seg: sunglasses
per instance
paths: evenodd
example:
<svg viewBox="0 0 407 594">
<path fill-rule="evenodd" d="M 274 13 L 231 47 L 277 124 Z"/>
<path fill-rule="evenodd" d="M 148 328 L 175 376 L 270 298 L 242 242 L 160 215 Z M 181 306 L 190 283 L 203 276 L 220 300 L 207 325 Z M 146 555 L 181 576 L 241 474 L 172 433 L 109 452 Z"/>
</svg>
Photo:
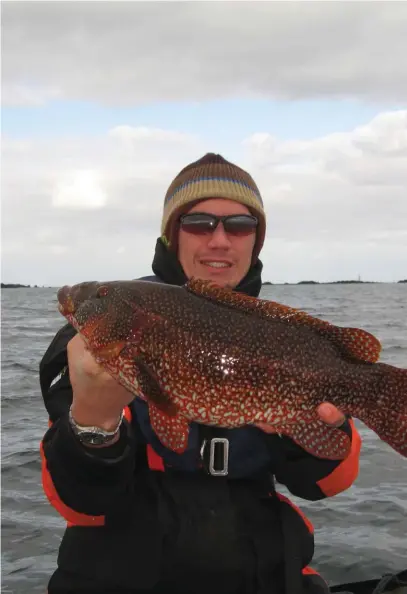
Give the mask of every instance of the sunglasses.
<svg viewBox="0 0 407 594">
<path fill-rule="evenodd" d="M 179 220 L 181 228 L 185 231 L 194 234 L 205 234 L 214 232 L 220 222 L 222 222 L 225 232 L 235 236 L 242 236 L 251 234 L 258 227 L 258 220 L 255 216 L 247 214 L 239 214 L 220 216 L 208 213 L 194 212 L 182 215 Z"/>
</svg>

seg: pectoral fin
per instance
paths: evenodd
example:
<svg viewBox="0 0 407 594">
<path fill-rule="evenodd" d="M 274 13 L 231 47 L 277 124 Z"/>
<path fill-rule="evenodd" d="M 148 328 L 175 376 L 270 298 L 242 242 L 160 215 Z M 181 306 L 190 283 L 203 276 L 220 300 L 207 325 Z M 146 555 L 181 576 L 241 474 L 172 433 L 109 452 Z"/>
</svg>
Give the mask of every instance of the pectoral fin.
<svg viewBox="0 0 407 594">
<path fill-rule="evenodd" d="M 186 449 L 188 445 L 189 428 L 189 424 L 187 420 L 184 416 L 177 414 L 174 416 L 170 416 L 158 408 L 151 401 L 149 404 L 149 411 L 151 426 L 157 436 L 163 445 L 168 448 L 179 454 L 183 453 Z"/>
<path fill-rule="evenodd" d="M 163 445 L 178 453 L 184 452 L 188 444 L 189 424 L 186 418 L 179 413 L 178 408 L 164 388 L 160 384 L 159 380 L 155 374 L 146 364 L 140 355 L 133 358 L 138 370 L 137 377 L 143 396 L 148 404 L 151 427 Z"/>
<path fill-rule="evenodd" d="M 144 397 L 148 402 L 154 404 L 154 405 L 158 411 L 162 411 L 167 417 L 173 417 L 177 414 L 178 408 L 164 388 L 160 384 L 159 380 L 153 371 L 146 365 L 141 356 L 134 357 L 134 362 L 138 370 L 137 378 Z"/>
</svg>

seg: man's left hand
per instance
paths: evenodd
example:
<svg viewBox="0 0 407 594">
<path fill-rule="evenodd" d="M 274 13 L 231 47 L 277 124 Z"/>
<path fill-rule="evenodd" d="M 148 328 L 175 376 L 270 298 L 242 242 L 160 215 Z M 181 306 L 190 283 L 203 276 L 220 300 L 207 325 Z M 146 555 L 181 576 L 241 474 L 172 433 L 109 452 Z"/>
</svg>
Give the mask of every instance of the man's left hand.
<svg viewBox="0 0 407 594">
<path fill-rule="evenodd" d="M 334 427 L 339 427 L 345 422 L 346 418 L 344 414 L 337 408 L 332 404 L 328 402 L 324 402 L 316 409 L 322 421 L 328 425 Z"/>
<path fill-rule="evenodd" d="M 323 403 L 316 409 L 321 420 L 329 426 L 334 427 L 339 427 L 344 423 L 346 419 L 344 414 L 337 408 L 332 404 L 328 402 Z M 255 425 L 267 433 L 271 433 L 275 432 L 275 428 L 271 425 L 264 423 L 260 422 Z"/>
</svg>

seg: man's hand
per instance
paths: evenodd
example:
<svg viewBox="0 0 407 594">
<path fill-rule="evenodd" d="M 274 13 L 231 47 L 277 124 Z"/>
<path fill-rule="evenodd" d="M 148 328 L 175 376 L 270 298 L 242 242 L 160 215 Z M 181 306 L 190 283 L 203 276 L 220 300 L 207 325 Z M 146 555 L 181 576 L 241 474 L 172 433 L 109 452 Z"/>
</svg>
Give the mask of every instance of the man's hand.
<svg viewBox="0 0 407 594">
<path fill-rule="evenodd" d="M 344 414 L 337 408 L 332 404 L 328 402 L 323 402 L 325 403 L 321 403 L 317 409 L 320 419 L 324 422 L 329 426 L 334 427 L 339 427 L 344 423 L 346 419 Z M 275 427 L 266 423 L 261 422 L 254 425 L 268 433 L 275 433 Z"/>
<path fill-rule="evenodd" d="M 67 345 L 68 361 L 70 377 L 73 392 L 72 415 L 76 422 L 82 425 L 96 425 L 108 431 L 112 430 L 117 426 L 123 408 L 133 400 L 134 396 L 116 381 L 98 365 L 86 347 L 81 337 L 77 334 Z"/>
<path fill-rule="evenodd" d="M 334 427 L 339 427 L 345 422 L 346 418 L 344 414 L 337 408 L 332 404 L 328 402 L 324 402 L 316 409 L 322 421 L 328 425 Z"/>
</svg>

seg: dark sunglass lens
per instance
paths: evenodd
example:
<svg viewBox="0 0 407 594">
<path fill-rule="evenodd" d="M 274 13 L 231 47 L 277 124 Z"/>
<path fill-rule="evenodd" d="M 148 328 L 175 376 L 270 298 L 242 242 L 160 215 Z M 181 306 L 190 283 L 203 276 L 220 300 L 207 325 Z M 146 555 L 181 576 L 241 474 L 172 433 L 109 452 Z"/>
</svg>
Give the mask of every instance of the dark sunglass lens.
<svg viewBox="0 0 407 594">
<path fill-rule="evenodd" d="M 196 233 L 206 233 L 211 231 L 215 228 L 216 224 L 216 219 L 209 214 L 199 213 L 193 213 L 186 215 L 181 218 L 181 225 L 184 230 L 189 232 Z"/>
<path fill-rule="evenodd" d="M 256 217 L 247 215 L 235 215 L 237 216 L 232 216 L 225 220 L 224 223 L 225 231 L 232 234 L 237 235 L 243 235 L 248 234 L 254 231 L 258 225 L 258 221 Z"/>
</svg>

